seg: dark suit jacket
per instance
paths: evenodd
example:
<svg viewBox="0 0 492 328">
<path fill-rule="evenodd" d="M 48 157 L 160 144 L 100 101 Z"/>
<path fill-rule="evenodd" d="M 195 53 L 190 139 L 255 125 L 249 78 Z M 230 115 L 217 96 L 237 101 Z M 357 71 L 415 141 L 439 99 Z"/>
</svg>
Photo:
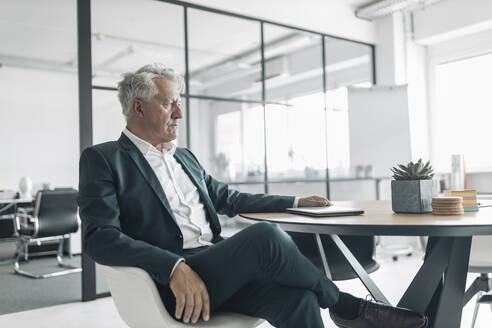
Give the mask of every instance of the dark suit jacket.
<svg viewBox="0 0 492 328">
<path fill-rule="evenodd" d="M 123 133 L 118 141 L 104 143 L 87 148 L 81 155 L 80 162 L 78 203 L 83 224 L 84 244 L 84 251 L 97 262 L 104 265 L 127 266 L 137 266 L 147 271 L 155 281 L 163 285 L 168 285 L 170 274 L 176 262 L 183 252 L 183 237 L 161 185 L 147 161 L 138 149 Z M 177 148 L 174 156 L 197 188 L 205 208 L 213 235 L 213 242 L 219 242 L 221 229 L 217 214 L 236 215 L 241 212 L 281 211 L 293 205 L 294 197 L 247 194 L 229 189 L 228 185 L 218 181 L 206 173 L 192 153 L 184 148 Z"/>
</svg>

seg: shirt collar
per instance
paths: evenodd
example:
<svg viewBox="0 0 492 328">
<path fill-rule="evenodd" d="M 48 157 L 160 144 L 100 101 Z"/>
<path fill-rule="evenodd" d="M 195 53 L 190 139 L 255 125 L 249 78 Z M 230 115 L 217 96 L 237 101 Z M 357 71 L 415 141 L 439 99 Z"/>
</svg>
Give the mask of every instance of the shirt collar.
<svg viewBox="0 0 492 328">
<path fill-rule="evenodd" d="M 144 140 L 140 138 L 134 134 L 126 128 L 122 131 L 135 145 L 144 156 L 146 156 L 150 151 L 157 152 L 161 153 L 158 149 L 151 144 Z M 170 156 L 174 156 L 174 154 L 176 150 L 176 145 L 172 143 L 171 144 L 171 148 L 167 149 L 164 149 L 162 153 L 166 153 L 170 155 Z"/>
</svg>

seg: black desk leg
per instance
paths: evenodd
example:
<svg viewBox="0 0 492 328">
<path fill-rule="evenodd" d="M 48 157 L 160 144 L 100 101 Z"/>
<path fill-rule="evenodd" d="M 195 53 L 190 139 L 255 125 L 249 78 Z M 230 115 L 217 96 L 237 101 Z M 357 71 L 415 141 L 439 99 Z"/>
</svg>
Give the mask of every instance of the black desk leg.
<svg viewBox="0 0 492 328">
<path fill-rule="evenodd" d="M 451 255 L 452 243 L 452 238 L 446 237 L 430 237 L 424 262 L 413 280 L 400 300 L 397 306 L 411 309 L 423 313 L 428 309 L 436 289 L 441 282 L 443 274 L 448 264 Z"/>
<path fill-rule="evenodd" d="M 354 271 L 375 300 L 386 304 L 390 305 L 390 303 L 368 274 L 352 253 L 339 237 L 338 235 L 329 235 L 334 242 L 337 247 L 341 252 L 347 260 Z"/>
<path fill-rule="evenodd" d="M 433 328 L 443 328 L 460 327 L 465 288 L 467 275 L 471 243 L 472 237 L 454 237 L 452 247 L 451 254 L 445 274 L 444 280 L 442 284 L 442 288 L 437 307 L 437 312 L 435 316 Z"/>
</svg>

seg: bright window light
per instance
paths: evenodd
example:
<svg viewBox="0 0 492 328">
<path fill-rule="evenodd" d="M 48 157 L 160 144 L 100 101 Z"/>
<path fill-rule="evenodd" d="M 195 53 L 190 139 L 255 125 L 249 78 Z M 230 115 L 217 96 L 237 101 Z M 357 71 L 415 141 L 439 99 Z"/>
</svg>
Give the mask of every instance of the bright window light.
<svg viewBox="0 0 492 328">
<path fill-rule="evenodd" d="M 487 145 L 492 135 L 492 89 L 491 85 L 492 69 L 492 54 L 475 57 L 438 65 L 436 69 L 436 107 L 432 122 L 433 150 L 433 160 L 435 168 L 440 171 L 450 171 L 451 154 L 463 154 L 467 171 L 492 170 L 492 153 Z"/>
</svg>

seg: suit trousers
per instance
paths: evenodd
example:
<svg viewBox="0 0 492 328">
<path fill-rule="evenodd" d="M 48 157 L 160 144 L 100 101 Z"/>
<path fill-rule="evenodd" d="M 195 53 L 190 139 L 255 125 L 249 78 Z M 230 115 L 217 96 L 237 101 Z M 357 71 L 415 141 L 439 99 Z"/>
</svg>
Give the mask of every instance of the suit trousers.
<svg viewBox="0 0 492 328">
<path fill-rule="evenodd" d="M 305 327 L 313 328 L 324 327 L 320 313 L 320 307 L 330 307 L 338 301 L 339 291 L 335 284 L 319 271 L 307 258 L 302 255 L 288 234 L 274 224 L 261 222 L 253 225 L 239 232 L 232 237 L 207 247 L 185 250 L 186 263 L 199 275 L 206 285 L 210 297 L 211 315 L 217 311 L 235 312 L 265 319 L 272 325 L 276 327 L 294 328 Z M 175 309 L 175 298 L 169 287 L 160 286 L 159 290 L 169 313 L 174 317 Z"/>
</svg>

